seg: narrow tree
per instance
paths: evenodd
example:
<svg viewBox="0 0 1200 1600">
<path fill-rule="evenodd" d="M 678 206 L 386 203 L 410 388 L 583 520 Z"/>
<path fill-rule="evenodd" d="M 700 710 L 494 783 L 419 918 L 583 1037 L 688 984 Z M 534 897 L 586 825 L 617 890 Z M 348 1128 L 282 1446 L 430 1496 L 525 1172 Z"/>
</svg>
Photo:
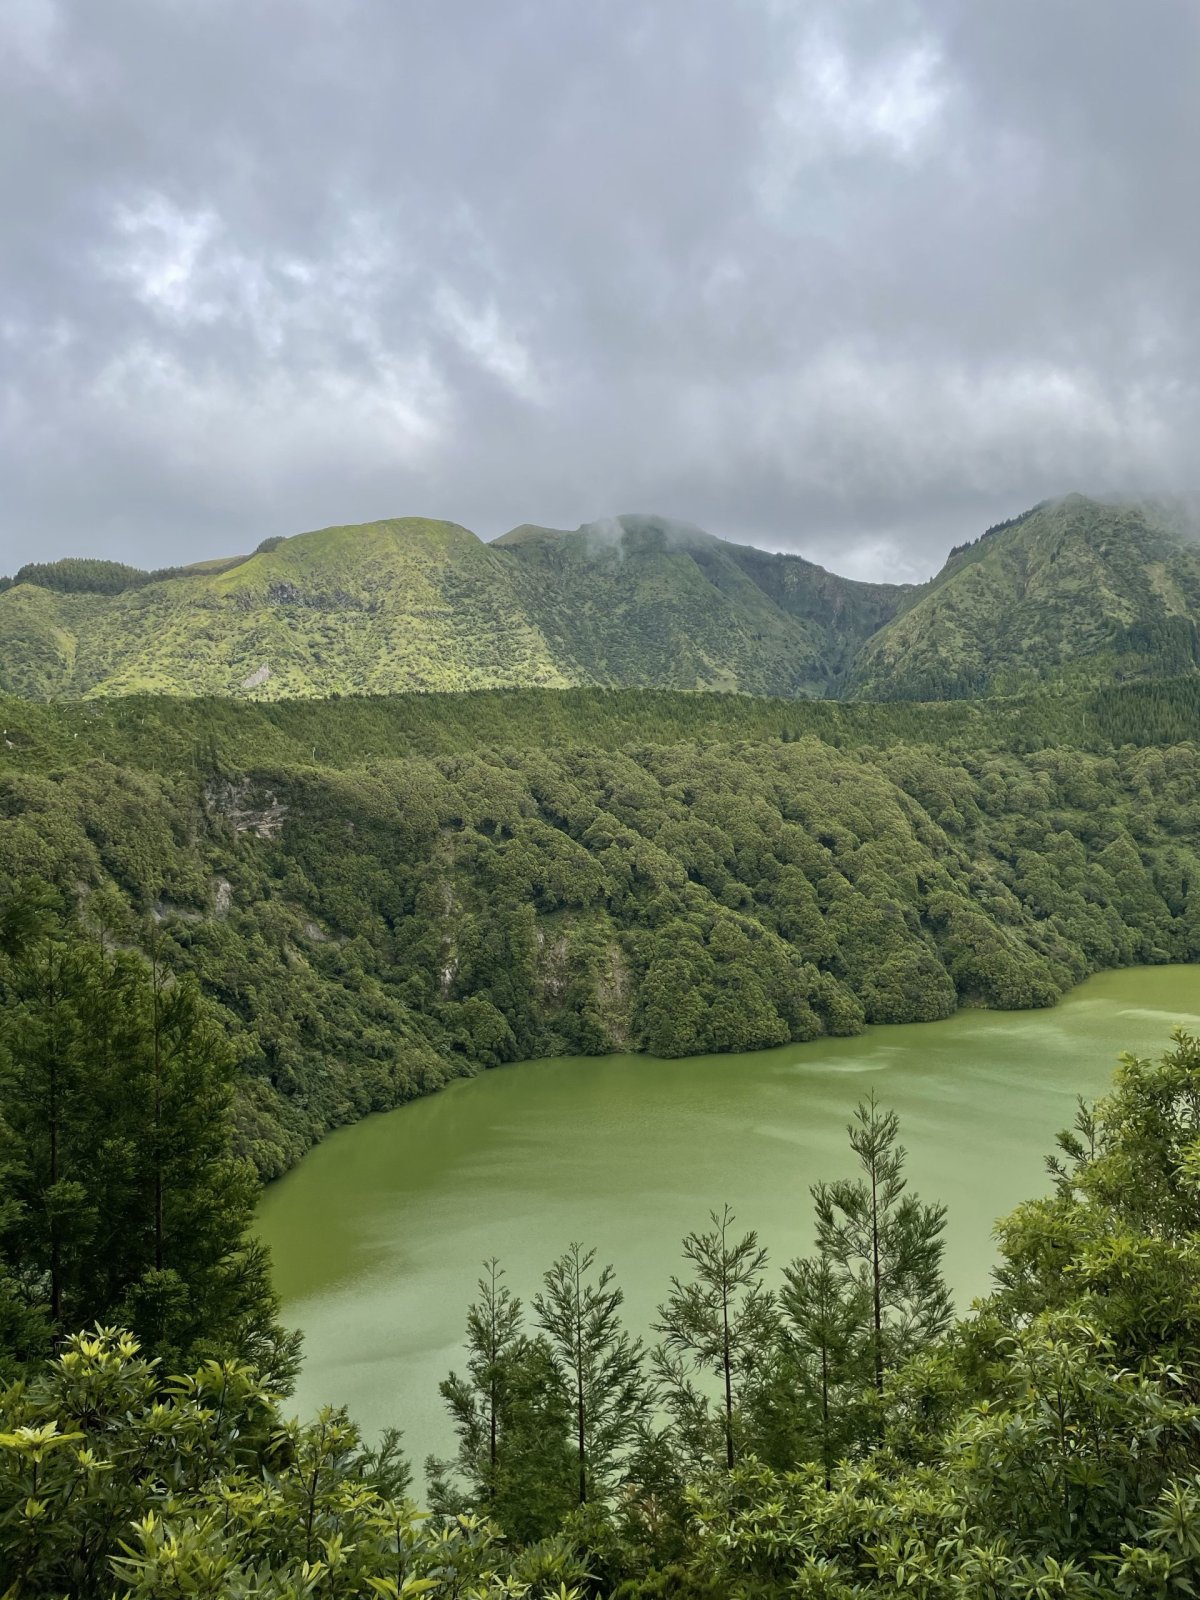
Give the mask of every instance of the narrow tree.
<svg viewBox="0 0 1200 1600">
<path fill-rule="evenodd" d="M 480 1500 L 487 1506 L 495 1502 L 504 1414 L 512 1377 L 512 1362 L 521 1342 L 522 1304 L 501 1281 L 505 1275 L 495 1257 L 485 1262 L 483 1276 L 478 1280 L 479 1299 L 468 1309 L 466 1337 L 468 1356 L 465 1378 L 454 1371 L 438 1386 L 451 1414 L 459 1440 L 458 1467 L 473 1481 Z"/>
<path fill-rule="evenodd" d="M 648 1411 L 652 1400 L 643 1369 L 642 1341 L 631 1340 L 618 1317 L 625 1296 L 613 1281 L 613 1268 L 607 1265 L 592 1278 L 595 1254 L 575 1241 L 544 1275 L 544 1292 L 535 1297 L 534 1304 L 540 1326 L 548 1336 L 573 1397 L 578 1500 L 581 1505 L 601 1491 L 638 1422 Z"/>
<path fill-rule="evenodd" d="M 813 1395 L 817 1419 L 816 1433 L 826 1489 L 830 1487 L 833 1463 L 843 1452 L 851 1431 L 847 1415 L 866 1378 L 867 1333 L 873 1309 L 865 1287 L 839 1273 L 828 1256 L 821 1253 L 812 1259 L 793 1261 L 785 1270 L 785 1285 L 780 1294 L 786 1347 L 798 1370 L 802 1389 Z"/>
<path fill-rule="evenodd" d="M 678 1409 L 697 1417 L 700 1399 L 687 1378 L 688 1362 L 696 1370 L 715 1373 L 722 1383 L 724 1452 L 727 1469 L 732 1470 L 736 1458 L 734 1421 L 737 1382 L 771 1346 L 777 1327 L 774 1299 L 762 1284 L 768 1252 L 759 1246 L 754 1230 L 736 1240 L 730 1239 L 735 1216 L 727 1204 L 721 1213 L 709 1213 L 713 1226 L 710 1232 L 689 1234 L 683 1242 L 683 1254 L 694 1270 L 694 1277 L 686 1282 L 673 1276 L 670 1298 L 660 1309 L 655 1329 L 664 1336 L 656 1364 Z"/>
<path fill-rule="evenodd" d="M 882 1111 L 873 1096 L 859 1104 L 848 1128 L 849 1142 L 863 1172 L 862 1178 L 813 1186 L 819 1251 L 850 1281 L 865 1291 L 870 1313 L 869 1337 L 874 1386 L 881 1393 L 886 1370 L 912 1351 L 931 1342 L 947 1327 L 953 1311 L 941 1270 L 945 1207 L 925 1204 L 904 1192 L 906 1151 L 898 1142 L 897 1114 Z"/>
</svg>

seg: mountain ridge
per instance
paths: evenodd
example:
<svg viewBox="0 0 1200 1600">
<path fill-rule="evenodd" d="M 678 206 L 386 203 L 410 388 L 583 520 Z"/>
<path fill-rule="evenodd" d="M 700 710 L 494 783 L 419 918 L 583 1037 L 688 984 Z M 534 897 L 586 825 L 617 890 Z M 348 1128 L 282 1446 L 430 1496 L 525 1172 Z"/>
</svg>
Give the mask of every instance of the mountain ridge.
<svg viewBox="0 0 1200 1600">
<path fill-rule="evenodd" d="M 1200 665 L 1200 549 L 1193 501 L 1106 502 L 1072 495 L 1039 504 L 953 549 L 939 572 L 924 584 L 874 583 L 842 577 L 796 554 L 743 545 L 662 515 L 629 513 L 565 530 L 524 523 L 488 543 L 453 521 L 407 517 L 268 538 L 250 553 L 146 572 L 114 562 L 75 559 L 29 564 L 0 584 L 0 692 L 41 700 L 147 693 L 269 699 L 513 687 L 650 687 L 802 698 L 932 699 L 1021 692 L 1049 681 L 1091 682 L 1193 671 Z"/>
<path fill-rule="evenodd" d="M 839 636 L 871 632 L 893 589 L 839 578 L 797 556 L 765 557 L 777 569 L 791 565 L 792 587 L 824 586 L 834 603 L 781 606 L 744 570 L 763 554 L 665 518 L 630 516 L 569 531 L 522 528 L 489 545 L 458 524 L 414 517 L 323 529 L 267 542 L 247 557 L 144 575 L 128 568 L 123 585 L 114 579 L 114 563 L 47 563 L 0 594 L 0 690 L 41 699 L 142 692 L 244 694 L 274 697 L 510 686 L 641 685 L 793 695 L 827 693 L 830 640 L 820 614 L 836 618 Z"/>
</svg>

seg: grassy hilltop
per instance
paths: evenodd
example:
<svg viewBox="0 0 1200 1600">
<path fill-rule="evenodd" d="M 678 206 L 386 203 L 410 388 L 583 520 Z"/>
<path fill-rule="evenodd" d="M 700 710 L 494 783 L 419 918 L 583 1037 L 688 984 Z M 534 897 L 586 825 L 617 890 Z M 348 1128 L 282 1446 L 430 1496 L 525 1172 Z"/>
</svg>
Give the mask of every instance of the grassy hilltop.
<svg viewBox="0 0 1200 1600">
<path fill-rule="evenodd" d="M 904 590 L 842 581 L 797 557 L 771 557 L 650 519 L 625 518 L 614 536 L 591 530 L 487 545 L 456 524 L 410 518 L 305 534 L 276 542 L 241 561 L 133 578 L 117 588 L 111 563 L 64 563 L 37 568 L 0 594 L 0 690 L 40 699 L 140 693 L 206 694 L 258 699 L 429 690 L 605 684 L 729 690 L 786 695 L 825 692 L 847 637 L 862 639 L 895 608 Z M 760 569 L 775 598 L 743 569 Z M 81 568 L 97 568 L 90 590 Z"/>
</svg>

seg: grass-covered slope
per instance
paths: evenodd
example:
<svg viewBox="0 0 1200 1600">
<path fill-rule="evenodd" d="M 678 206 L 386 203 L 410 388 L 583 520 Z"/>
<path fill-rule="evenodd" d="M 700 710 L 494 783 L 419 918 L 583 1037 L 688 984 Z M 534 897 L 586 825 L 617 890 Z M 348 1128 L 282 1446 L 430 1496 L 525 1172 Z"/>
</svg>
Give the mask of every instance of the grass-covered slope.
<svg viewBox="0 0 1200 1600">
<path fill-rule="evenodd" d="M 795 555 L 765 553 L 656 516 L 625 516 L 567 531 L 524 525 L 489 546 L 456 524 L 409 518 L 268 540 L 251 555 L 147 574 L 101 560 L 30 565 L 0 587 L 0 692 L 46 700 L 150 693 L 255 700 L 507 687 L 647 687 L 802 698 L 930 699 L 1014 693 L 1050 680 L 1076 686 L 1194 671 L 1200 658 L 1200 546 L 1193 542 L 1194 508 L 1178 501 L 1112 506 L 1072 496 L 1037 508 L 954 550 L 940 575 L 924 586 L 847 581 Z"/>
<path fill-rule="evenodd" d="M 210 569 L 192 569 L 112 594 L 73 595 L 24 581 L 0 595 L 0 685 L 9 692 L 51 697 L 143 693 L 280 696 L 381 692 L 399 687 L 457 689 L 504 683 L 561 685 L 568 682 L 508 583 L 504 559 L 457 525 L 413 518 L 349 528 L 332 528 L 276 542 L 243 561 Z"/>
<path fill-rule="evenodd" d="M 1196 625 L 1200 615 L 1200 547 L 1182 536 L 1182 523 L 1166 505 L 1108 505 L 1076 495 L 1044 505 L 953 553 L 940 575 L 906 610 L 865 644 L 850 675 L 850 691 L 863 697 L 929 699 L 1016 692 L 1047 679 L 1088 682 L 1172 674 L 1193 669 L 1200 658 Z"/>
<path fill-rule="evenodd" d="M 844 581 L 795 556 L 768 556 L 659 519 L 629 517 L 568 533 L 525 527 L 490 546 L 456 524 L 410 519 L 325 530 L 267 543 L 248 558 L 148 575 L 105 562 L 62 562 L 26 568 L 0 596 L 0 691 L 41 699 L 146 693 L 205 694 L 254 699 L 514 686 L 627 685 L 797 696 L 830 692 L 857 646 L 898 604 L 904 589 Z"/>
<path fill-rule="evenodd" d="M 223 1008 L 241 1060 L 240 1133 L 265 1174 L 281 1170 L 328 1127 L 435 1087 L 449 1076 L 524 1056 L 632 1048 L 667 1054 L 759 1047 L 884 1021 L 939 1017 L 958 1004 L 1044 1005 L 1091 969 L 1200 956 L 1200 756 L 1194 743 L 1197 679 L 1039 701 L 952 706 L 785 704 L 730 697 L 585 691 L 255 705 L 135 700 L 57 708 L 0 702 L 0 884 L 40 874 L 86 905 L 107 888 L 120 897 L 129 941 L 153 924 L 173 965 L 194 971 Z"/>
</svg>

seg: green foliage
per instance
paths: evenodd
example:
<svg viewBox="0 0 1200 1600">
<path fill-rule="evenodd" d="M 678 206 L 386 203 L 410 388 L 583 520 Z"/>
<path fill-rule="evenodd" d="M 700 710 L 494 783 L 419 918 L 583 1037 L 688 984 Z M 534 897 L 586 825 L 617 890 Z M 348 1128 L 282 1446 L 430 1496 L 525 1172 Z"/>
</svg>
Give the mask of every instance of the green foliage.
<svg viewBox="0 0 1200 1600">
<path fill-rule="evenodd" d="M 494 1259 L 485 1264 L 478 1300 L 467 1312 L 467 1375 L 452 1374 L 439 1386 L 460 1443 L 454 1462 L 427 1462 L 434 1508 L 446 1513 L 474 1504 L 521 1544 L 529 1544 L 555 1532 L 578 1499 L 578 1473 L 571 1442 L 572 1399 L 551 1345 L 544 1339 L 525 1334 L 521 1303 L 502 1282 L 504 1273 Z"/>
<path fill-rule="evenodd" d="M 694 1498 L 695 1540 L 680 1572 L 679 1592 L 881 1597 L 907 1588 L 936 1600 L 964 1594 L 1024 1600 L 1050 1596 L 1162 1596 L 1193 1593 L 1200 1571 L 1200 1324 L 1194 1286 L 1200 1223 L 1196 1108 L 1200 1103 L 1200 1040 L 1177 1034 L 1175 1047 L 1158 1064 L 1125 1058 L 1112 1094 L 1062 1137 L 1055 1195 L 1023 1206 L 1000 1228 L 1002 1255 L 997 1293 L 941 1341 L 888 1376 L 883 1395 L 881 1444 L 862 1457 L 845 1459 L 830 1474 L 745 1463 L 732 1477 L 699 1485 Z"/>
<path fill-rule="evenodd" d="M 404 1478 L 389 1453 L 369 1450 L 343 1413 L 326 1410 L 309 1426 L 286 1420 L 251 1368 L 232 1362 L 210 1362 L 189 1376 L 164 1379 L 129 1336 L 101 1331 L 72 1337 L 42 1378 L 0 1392 L 0 1571 L 14 1596 L 72 1595 L 73 1600 L 145 1600 L 166 1596 L 333 1600 L 364 1596 L 494 1600 L 570 1598 L 579 1592 L 552 1581 L 527 1586 L 508 1577 L 493 1527 L 472 1517 L 425 1520 L 403 1496 Z"/>
<path fill-rule="evenodd" d="M 737 1459 L 695 1450 L 692 1423 L 712 1399 L 699 1391 L 656 1433 L 646 1391 L 641 1426 L 626 1440 L 621 1482 L 560 1527 L 600 1594 L 703 1600 L 716 1596 L 873 1598 L 908 1591 L 933 1599 L 1026 1600 L 1191 1595 L 1200 1579 L 1200 1311 L 1195 1286 L 1200 1247 L 1200 1040 L 1180 1034 L 1160 1063 L 1124 1058 L 1113 1092 L 1060 1138 L 1053 1195 L 1022 1207 L 999 1229 L 1002 1254 L 995 1293 L 952 1327 L 938 1270 L 942 1214 L 906 1194 L 895 1118 L 866 1102 L 848 1130 L 865 1175 L 860 1183 L 815 1187 L 818 1254 L 788 1268 L 775 1308 L 760 1279 L 766 1260 L 752 1234 L 735 1241 L 727 1214 L 684 1243 L 696 1277 L 674 1285 L 663 1327 L 675 1348 L 692 1352 L 715 1379 L 739 1367 Z"/>
<path fill-rule="evenodd" d="M 228 569 L 245 558 L 203 563 L 200 568 L 168 567 L 147 571 L 113 561 L 91 558 L 67 558 L 47 563 L 27 563 L 19 569 L 13 578 L 0 579 L 0 591 L 23 584 L 62 594 L 88 594 L 112 596 L 201 570 L 211 574 Z M 274 547 L 271 541 L 264 541 L 260 549 Z"/>
<path fill-rule="evenodd" d="M 103 560 L 68 558 L 50 563 L 29 563 L 19 569 L 13 580 L 14 584 L 26 583 L 63 593 L 119 594 L 128 588 L 149 581 L 149 574 L 117 562 Z"/>
<path fill-rule="evenodd" d="M 191 978 L 174 979 L 158 958 L 113 948 L 114 919 L 105 918 L 89 932 L 59 908 L 52 893 L 35 885 L 0 906 L 0 1283 L 11 1306 L 25 1313 L 10 1329 L 9 1359 L 27 1363 L 70 1328 L 116 1319 L 135 1330 L 153 1356 L 185 1364 L 213 1354 L 248 1359 L 285 1382 L 295 1366 L 295 1342 L 278 1329 L 266 1255 L 250 1234 L 257 1185 L 251 1167 L 232 1153 L 232 1056 L 217 1018 Z"/>
<path fill-rule="evenodd" d="M 778 1458 L 744 1449 L 735 1462 L 697 1463 L 678 1424 L 659 1431 L 639 1349 L 619 1324 L 620 1293 L 579 1246 L 552 1267 L 536 1309 L 550 1340 L 528 1337 L 496 1263 L 489 1263 L 468 1320 L 468 1374 L 442 1387 L 460 1434 L 463 1487 L 436 1482 L 437 1514 L 422 1519 L 404 1498 L 407 1475 L 393 1437 L 369 1451 L 343 1414 L 326 1410 L 310 1425 L 285 1421 L 252 1367 L 214 1358 L 186 1377 L 165 1378 L 129 1336 L 103 1330 L 71 1337 L 39 1376 L 0 1388 L 0 1574 L 14 1596 L 337 1596 L 421 1594 L 479 1600 L 571 1600 L 584 1594 L 650 1600 L 881 1598 L 908 1591 L 931 1600 L 1135 1600 L 1193 1594 L 1200 1577 L 1200 1309 L 1195 1289 L 1200 1237 L 1200 1040 L 1181 1034 L 1160 1063 L 1125 1058 L 1111 1094 L 1061 1137 L 1053 1194 L 1022 1207 L 1002 1226 L 997 1291 L 949 1330 L 931 1318 L 875 1385 L 872 1287 L 840 1262 L 836 1240 L 787 1271 L 776 1316 L 760 1281 L 764 1260 L 755 1238 L 732 1239 L 727 1215 L 688 1242 L 696 1278 L 673 1293 L 681 1344 L 721 1374 L 724 1318 L 767 1374 L 790 1369 L 809 1422 L 766 1435 Z M 868 1104 L 849 1130 L 866 1171 L 897 1213 L 905 1202 L 893 1119 Z M 571 1442 L 580 1414 L 587 1439 L 588 1500 L 575 1505 Z M 928 1268 L 941 1217 L 927 1210 L 919 1254 Z M 483 1515 L 485 1500 L 510 1514 L 508 1547 Z M 559 1474 L 557 1499 L 546 1496 L 548 1461 Z M 881 1228 L 881 1260 L 897 1237 Z"/>
<path fill-rule="evenodd" d="M 539 1326 L 550 1341 L 558 1379 L 571 1407 L 571 1431 L 575 1449 L 577 1499 L 580 1506 L 606 1491 L 638 1420 L 648 1407 L 649 1392 L 642 1370 L 642 1345 L 623 1330 L 618 1316 L 624 1293 L 614 1284 L 612 1268 L 607 1265 L 594 1274 L 595 1253 L 574 1242 L 544 1275 L 544 1290 L 533 1299 Z"/>
<path fill-rule="evenodd" d="M 455 524 L 411 518 L 265 540 L 248 556 L 150 573 L 91 559 L 32 564 L 0 584 L 0 690 L 37 699 L 143 694 L 208 694 L 260 701 L 299 697 L 510 687 L 635 686 L 794 697 L 941 700 L 1007 694 L 1045 682 L 1075 687 L 1196 672 L 1200 657 L 1200 555 L 1169 504 L 1103 504 L 1074 495 L 1038 506 L 953 550 L 942 572 L 923 586 L 871 584 L 842 579 L 793 554 L 768 554 L 660 518 L 627 516 L 568 532 L 524 527 L 489 546 Z"/>
<path fill-rule="evenodd" d="M 882 1395 L 885 1373 L 943 1334 L 951 1319 L 951 1302 L 941 1271 L 945 1209 L 905 1193 L 907 1182 L 903 1174 L 906 1152 L 898 1142 L 898 1120 L 895 1113 L 881 1110 L 873 1096 L 858 1105 L 847 1133 L 862 1173 L 859 1179 L 817 1184 L 814 1189 L 819 1257 L 844 1280 L 848 1306 L 861 1299 L 870 1309 L 868 1340 L 875 1388 Z M 828 1305 L 819 1314 L 828 1317 Z"/>
<path fill-rule="evenodd" d="M 837 1267 L 828 1252 L 819 1252 L 814 1258 L 794 1260 L 785 1270 L 785 1285 L 779 1296 L 785 1324 L 777 1370 L 767 1394 L 772 1411 L 772 1431 L 778 1434 L 780 1419 L 785 1423 L 784 1451 L 769 1434 L 758 1451 L 763 1457 L 776 1463 L 803 1456 L 807 1434 L 809 1451 L 820 1462 L 826 1489 L 830 1488 L 834 1465 L 865 1433 L 864 1403 L 874 1355 L 873 1295 L 869 1286 Z"/>
<path fill-rule="evenodd" d="M 834 693 L 856 648 L 896 610 L 908 592 L 907 586 L 862 583 L 840 578 L 792 554 L 772 554 L 720 540 L 689 526 L 654 517 L 625 516 L 568 533 L 525 529 L 496 543 L 506 556 L 511 586 L 537 625 L 570 683 L 622 684 L 791 696 Z"/>
<path fill-rule="evenodd" d="M 865 1023 L 937 1018 L 964 1004 L 1043 1006 L 1093 969 L 1200 954 L 1200 765 L 1191 737 L 1200 705 L 1195 683 L 1186 679 L 1079 697 L 996 704 L 990 724 L 978 706 L 843 705 L 589 691 L 252 706 L 133 701 L 51 709 L 10 701 L 0 754 L 0 888 L 39 875 L 85 912 L 114 896 L 129 930 L 154 925 L 163 964 L 194 979 L 218 1013 L 234 1056 L 238 1147 L 266 1178 L 281 1172 L 327 1129 L 506 1060 L 637 1048 L 668 1056 L 753 1048 L 858 1031 Z M 1179 745 L 1112 744 L 1134 732 L 1185 734 Z"/>
<path fill-rule="evenodd" d="M 735 1217 L 727 1205 L 720 1213 L 711 1213 L 711 1230 L 686 1236 L 682 1252 L 694 1275 L 687 1281 L 672 1277 L 670 1295 L 659 1311 L 655 1329 L 663 1338 L 656 1355 L 660 1380 L 681 1437 L 695 1463 L 713 1459 L 711 1448 L 714 1435 L 720 1438 L 719 1457 L 732 1472 L 738 1452 L 736 1439 L 743 1387 L 761 1367 L 778 1338 L 774 1298 L 762 1284 L 768 1256 L 752 1230 L 737 1240 L 729 1236 Z M 707 1398 L 692 1382 L 692 1373 L 714 1374 L 720 1383 L 720 1421 L 714 1429 Z"/>
<path fill-rule="evenodd" d="M 881 699 L 951 699 L 1012 692 L 1049 679 L 1075 685 L 1194 672 L 1200 660 L 1195 621 L 1200 614 L 1200 552 L 1193 541 L 1179 537 L 1168 507 L 1103 504 L 1073 495 L 1039 506 L 952 553 L 944 569 L 894 621 L 869 639 L 854 663 L 847 688 L 852 694 Z"/>
<path fill-rule="evenodd" d="M 907 588 L 843 580 L 793 555 L 770 555 L 655 519 L 627 517 L 608 525 L 485 544 L 455 524 L 410 518 L 263 541 L 251 556 L 149 574 L 102 561 L 66 561 L 25 567 L 0 595 L 0 689 L 37 698 L 201 692 L 258 699 L 512 685 L 626 684 L 790 695 L 825 694 L 839 680 L 853 651 L 899 604 Z"/>
</svg>

